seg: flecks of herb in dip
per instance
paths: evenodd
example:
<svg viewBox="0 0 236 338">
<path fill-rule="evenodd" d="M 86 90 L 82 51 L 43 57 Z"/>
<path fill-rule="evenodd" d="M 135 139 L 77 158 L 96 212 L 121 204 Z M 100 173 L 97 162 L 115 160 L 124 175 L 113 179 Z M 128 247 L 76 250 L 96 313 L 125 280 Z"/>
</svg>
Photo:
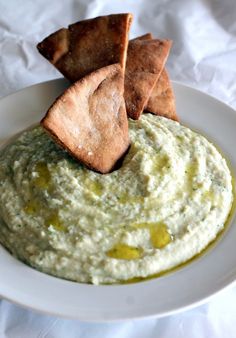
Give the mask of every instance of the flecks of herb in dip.
<svg viewBox="0 0 236 338">
<path fill-rule="evenodd" d="M 129 127 L 132 144 L 121 168 L 109 174 L 102 175 L 87 169 L 75 161 L 49 138 L 40 126 L 24 133 L 0 153 L 0 213 L 2 220 L 0 227 L 0 242 L 17 257 L 37 269 L 56 276 L 80 282 L 105 283 L 117 283 L 137 277 L 146 277 L 177 266 L 201 252 L 216 236 L 221 231 L 228 216 L 233 201 L 231 177 L 227 164 L 215 147 L 202 136 L 173 121 L 145 113 L 139 121 L 129 121 Z"/>
</svg>

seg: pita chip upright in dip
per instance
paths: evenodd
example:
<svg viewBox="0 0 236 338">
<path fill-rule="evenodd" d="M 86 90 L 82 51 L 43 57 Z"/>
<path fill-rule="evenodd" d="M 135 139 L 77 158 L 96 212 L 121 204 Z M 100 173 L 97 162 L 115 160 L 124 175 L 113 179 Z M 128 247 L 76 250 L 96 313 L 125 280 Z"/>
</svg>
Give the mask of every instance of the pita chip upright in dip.
<svg viewBox="0 0 236 338">
<path fill-rule="evenodd" d="M 70 87 L 57 99 L 41 122 L 43 126 L 57 142 L 70 152 L 74 157 L 90 168 L 102 173 L 106 173 L 112 170 L 117 162 L 124 154 L 127 150 L 129 145 L 128 126 L 128 122 L 123 94 L 124 90 L 124 76 L 121 68 L 119 64 L 115 64 L 100 69 L 88 75 L 82 79 L 76 82 Z"/>
<path fill-rule="evenodd" d="M 134 119 L 139 119 L 147 103 L 153 89 L 163 69 L 171 47 L 172 42 L 169 40 L 160 40 L 156 39 L 148 40 L 134 39 L 129 42 L 125 75 L 125 99 L 128 116 Z"/>
<path fill-rule="evenodd" d="M 144 109 L 156 115 L 162 116 L 178 121 L 179 119 L 176 112 L 175 104 L 175 100 L 174 93 L 172 87 L 166 67 L 164 67 L 158 79 L 151 92 L 147 103 Z M 153 38 L 152 33 L 147 33 L 134 39 L 135 40 L 152 40 Z"/>
</svg>

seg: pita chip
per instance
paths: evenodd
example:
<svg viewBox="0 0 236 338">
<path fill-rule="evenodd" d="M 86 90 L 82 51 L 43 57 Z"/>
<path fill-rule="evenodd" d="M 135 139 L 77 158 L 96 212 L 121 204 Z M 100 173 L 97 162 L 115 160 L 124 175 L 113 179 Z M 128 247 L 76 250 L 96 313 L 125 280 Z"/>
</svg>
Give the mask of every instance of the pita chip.
<svg viewBox="0 0 236 338">
<path fill-rule="evenodd" d="M 125 75 L 125 92 L 124 94 L 128 116 L 134 119 L 138 119 L 146 106 L 152 91 L 163 69 L 171 47 L 172 42 L 169 40 L 160 40 L 156 39 L 148 40 L 134 39 L 129 42 Z"/>
<path fill-rule="evenodd" d="M 132 14 L 117 14 L 99 17 L 78 22 L 71 25 L 67 29 L 63 28 L 50 35 L 37 45 L 39 52 L 49 61 L 70 81 L 74 82 L 96 70 L 111 64 L 119 63 L 124 72 L 125 68 L 128 43 L 128 34 L 132 19 Z"/>
<path fill-rule="evenodd" d="M 160 75 L 160 76 L 153 89 L 145 109 L 150 112 L 154 114 L 178 121 L 179 119 L 176 113 L 175 104 L 175 99 L 173 91 L 166 68 L 164 68 Z M 152 33 L 146 33 L 146 34 L 134 39 L 148 40 L 153 39 Z"/>
<path fill-rule="evenodd" d="M 147 111 L 160 116 L 163 116 L 170 119 L 177 121 L 179 121 L 179 119 L 176 113 L 175 104 L 175 99 L 172 87 L 169 78 L 167 71 L 164 69 L 161 74 L 151 93 L 151 95 L 145 108 Z"/>
<path fill-rule="evenodd" d="M 116 163 L 125 153 L 129 147 L 128 126 L 128 122 L 123 95 L 124 87 L 124 76 L 121 68 L 119 64 L 115 64 L 100 69 L 77 81 L 62 94 L 49 109 L 46 115 L 41 122 L 42 126 L 46 129 L 56 142 L 66 149 L 72 156 L 90 168 L 101 173 L 107 173 L 113 169 Z"/>
</svg>

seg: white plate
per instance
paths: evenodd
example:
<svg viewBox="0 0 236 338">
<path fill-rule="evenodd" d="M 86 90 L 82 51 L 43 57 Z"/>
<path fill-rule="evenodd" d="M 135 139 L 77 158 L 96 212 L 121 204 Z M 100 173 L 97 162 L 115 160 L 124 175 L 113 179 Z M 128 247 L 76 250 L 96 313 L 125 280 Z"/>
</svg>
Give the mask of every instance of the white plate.
<svg viewBox="0 0 236 338">
<path fill-rule="evenodd" d="M 25 265 L 11 256 L 4 248 L 0 246 L 0 295 L 5 298 L 24 306 L 50 314 L 79 319 L 85 321 L 103 321 L 122 320 L 155 316 L 164 316 L 197 305 L 201 303 L 236 280 L 236 258 L 235 251 L 236 229 L 236 222 L 233 220 L 216 246 L 209 250 L 202 256 L 181 269 L 159 278 L 135 284 L 107 286 L 96 286 L 76 283 L 52 277 L 37 271 Z M 236 122 L 236 113 L 230 108 L 217 100 L 191 88 L 175 83 L 174 87 L 177 103 L 177 110 L 182 123 L 204 134 L 218 146 L 230 161 L 234 175 L 236 171 L 236 134 L 235 130 Z M 66 80 L 55 80 L 30 87 L 0 100 L 0 142 L 4 141 L 17 132 L 40 120 L 51 103 L 63 90 L 66 86 Z"/>
</svg>

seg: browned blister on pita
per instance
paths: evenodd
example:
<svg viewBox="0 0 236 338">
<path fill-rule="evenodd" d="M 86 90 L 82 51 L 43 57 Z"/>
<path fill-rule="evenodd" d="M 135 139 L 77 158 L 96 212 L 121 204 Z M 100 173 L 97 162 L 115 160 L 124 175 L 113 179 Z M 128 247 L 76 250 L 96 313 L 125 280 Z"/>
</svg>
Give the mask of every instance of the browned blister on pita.
<svg viewBox="0 0 236 338">
<path fill-rule="evenodd" d="M 53 64 L 66 78 L 72 82 L 76 81 L 94 71 L 111 64 L 119 63 L 124 71 L 125 69 L 128 41 L 128 34 L 132 18 L 132 14 L 115 14 L 113 15 L 103 16 L 78 22 L 71 25 L 67 29 L 63 28 L 50 35 L 37 45 L 39 52 Z"/>
<path fill-rule="evenodd" d="M 160 40 L 156 39 L 148 40 L 134 39 L 129 42 L 125 75 L 125 98 L 127 113 L 133 119 L 139 119 L 147 103 L 153 89 L 163 69 L 171 47 L 172 42 L 169 40 Z"/>
<path fill-rule="evenodd" d="M 164 69 L 161 74 L 151 93 L 151 95 L 145 108 L 148 112 L 174 120 L 179 121 L 179 119 L 176 112 L 175 105 L 175 99 L 172 87 L 169 78 L 167 71 Z"/>
<path fill-rule="evenodd" d="M 119 64 L 115 64 L 100 69 L 96 71 L 76 82 L 61 95 L 50 108 L 41 123 L 43 126 L 57 142 L 66 149 L 77 159 L 90 168 L 102 173 L 106 173 L 112 170 L 118 160 L 122 157 L 129 147 L 128 123 L 123 95 L 124 87 L 124 76 L 121 68 Z"/>
</svg>

